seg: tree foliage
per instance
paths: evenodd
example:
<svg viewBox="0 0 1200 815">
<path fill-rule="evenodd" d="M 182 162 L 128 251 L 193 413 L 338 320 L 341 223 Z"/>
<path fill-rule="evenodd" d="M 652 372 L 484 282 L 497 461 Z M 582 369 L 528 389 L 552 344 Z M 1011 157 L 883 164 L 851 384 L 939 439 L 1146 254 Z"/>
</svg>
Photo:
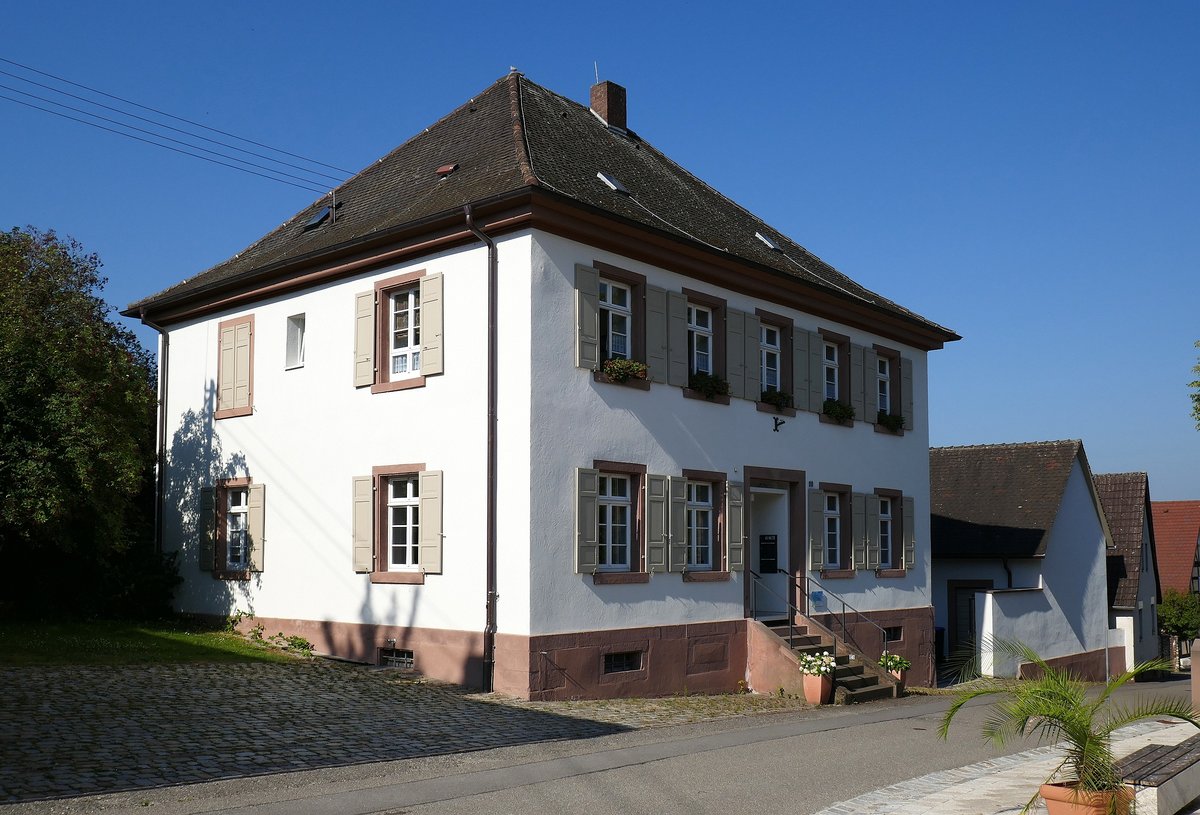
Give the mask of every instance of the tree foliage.
<svg viewBox="0 0 1200 815">
<path fill-rule="evenodd" d="M 1200 595 L 1190 593 L 1182 593 L 1174 589 L 1167 589 L 1157 610 L 1160 630 L 1163 634 L 1190 641 L 1200 633 Z"/>
<path fill-rule="evenodd" d="M 1193 390 L 1190 396 L 1192 403 L 1192 415 L 1196 425 L 1197 430 L 1200 430 L 1200 359 L 1199 357 L 1197 363 L 1192 369 L 1193 374 L 1197 375 L 1197 379 L 1189 383 L 1189 387 Z M 1195 341 L 1195 347 L 1200 348 L 1200 341 Z"/>
<path fill-rule="evenodd" d="M 95 586 L 113 578 L 104 568 L 127 554 L 137 542 L 148 546 L 147 507 L 152 506 L 155 392 L 152 357 L 129 330 L 115 323 L 99 293 L 106 281 L 99 275 L 100 261 L 74 241 L 28 227 L 0 233 L 0 423 L 0 563 L 10 604 L 22 581 L 30 582 L 30 570 L 54 573 L 57 580 L 73 569 L 91 574 Z M 66 586 L 59 582 L 53 593 L 62 598 Z"/>
</svg>

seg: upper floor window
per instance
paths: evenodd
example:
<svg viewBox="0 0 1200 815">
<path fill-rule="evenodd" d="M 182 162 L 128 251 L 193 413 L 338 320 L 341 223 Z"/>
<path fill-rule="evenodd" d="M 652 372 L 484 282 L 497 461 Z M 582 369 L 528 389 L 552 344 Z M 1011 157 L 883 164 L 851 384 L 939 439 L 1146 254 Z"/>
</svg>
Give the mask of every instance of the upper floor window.
<svg viewBox="0 0 1200 815">
<path fill-rule="evenodd" d="M 290 369 L 303 367 L 305 360 L 305 314 L 301 313 L 287 318 L 286 349 L 285 368 Z"/>
<path fill-rule="evenodd" d="M 695 374 L 699 373 L 710 374 L 714 373 L 713 362 L 713 311 L 708 307 L 689 304 L 687 309 L 689 373 Z"/>
<path fill-rule="evenodd" d="M 601 359 L 631 359 L 630 335 L 632 319 L 631 292 L 628 286 L 601 278 L 599 285 Z"/>
<path fill-rule="evenodd" d="M 388 479 L 388 542 L 388 570 L 406 570 L 416 568 L 419 564 L 419 476 L 415 474 Z"/>
<path fill-rule="evenodd" d="M 842 530 L 842 495 L 838 493 L 828 493 L 823 494 L 825 569 L 836 569 L 841 568 Z"/>
<path fill-rule="evenodd" d="M 630 570 L 632 497 L 631 492 L 631 481 L 630 476 L 601 474 L 598 479 L 598 565 L 601 570 Z"/>
<path fill-rule="evenodd" d="M 247 487 L 237 487 L 225 489 L 227 501 L 225 511 L 226 527 L 225 531 L 226 553 L 226 568 L 232 571 L 247 570 L 249 549 L 248 544 L 248 515 L 249 505 Z"/>
<path fill-rule="evenodd" d="M 876 381 L 877 387 L 877 411 L 887 414 L 892 414 L 891 391 L 892 361 L 888 357 L 878 356 L 877 361 Z"/>
<path fill-rule="evenodd" d="M 760 382 L 763 390 L 779 390 L 781 386 L 780 381 L 781 340 L 779 329 L 770 325 L 762 324 L 760 330 Z"/>
<path fill-rule="evenodd" d="M 879 556 L 879 568 L 888 569 L 892 568 L 894 559 L 893 546 L 894 541 L 893 536 L 894 531 L 893 516 L 893 500 L 889 497 L 879 497 L 879 525 L 878 534 Z"/>
<path fill-rule="evenodd" d="M 713 488 L 712 483 L 687 481 L 686 489 L 687 567 L 692 570 L 709 570 L 713 568 Z"/>
<path fill-rule="evenodd" d="M 838 400 L 840 396 L 840 348 L 836 343 L 824 342 L 823 359 L 824 395 L 826 400 Z"/>
<path fill-rule="evenodd" d="M 444 373 L 443 333 L 444 321 L 443 294 L 443 276 L 439 274 L 426 275 L 423 269 L 376 282 L 373 290 L 355 295 L 354 383 L 356 387 L 370 386 L 373 393 L 424 386 L 427 376 Z"/>
<path fill-rule="evenodd" d="M 421 315 L 420 292 L 419 287 L 413 286 L 392 292 L 389 296 L 389 306 L 391 330 L 390 341 L 390 379 L 393 380 L 416 375 L 420 372 L 421 342 Z"/>
</svg>

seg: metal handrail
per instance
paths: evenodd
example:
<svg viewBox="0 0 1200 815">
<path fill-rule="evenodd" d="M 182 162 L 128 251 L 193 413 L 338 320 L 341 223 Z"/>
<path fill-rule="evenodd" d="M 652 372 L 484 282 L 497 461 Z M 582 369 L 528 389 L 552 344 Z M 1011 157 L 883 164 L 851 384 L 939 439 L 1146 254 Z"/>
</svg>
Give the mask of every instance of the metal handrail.
<svg viewBox="0 0 1200 815">
<path fill-rule="evenodd" d="M 886 632 L 883 627 L 876 623 L 860 611 L 849 604 L 842 597 L 831 591 L 817 580 L 806 575 L 793 575 L 796 586 L 801 579 L 805 581 L 804 592 L 806 598 L 811 599 L 811 590 L 810 586 L 815 585 L 829 597 L 841 604 L 841 612 L 840 619 L 844 643 L 853 643 L 861 653 L 866 651 L 857 640 L 850 635 L 846 619 L 847 610 L 852 612 L 879 632 L 880 652 L 886 650 Z M 833 613 L 835 619 L 839 616 Z"/>
<path fill-rule="evenodd" d="M 789 648 L 793 647 L 796 615 L 803 613 L 786 598 L 767 585 L 762 575 L 746 567 L 746 572 L 754 578 L 750 593 L 751 618 L 756 618 L 756 603 L 757 593 L 755 589 L 759 584 L 770 594 L 783 601 L 788 613 L 787 617 L 788 627 L 788 642 Z M 784 570 L 778 570 L 778 572 L 787 574 Z"/>
</svg>

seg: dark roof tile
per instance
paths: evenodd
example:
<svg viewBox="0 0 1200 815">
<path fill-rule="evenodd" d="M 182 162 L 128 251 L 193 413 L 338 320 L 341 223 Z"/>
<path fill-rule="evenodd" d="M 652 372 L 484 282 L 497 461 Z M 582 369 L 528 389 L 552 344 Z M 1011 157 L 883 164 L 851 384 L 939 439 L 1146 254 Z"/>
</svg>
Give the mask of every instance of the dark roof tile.
<svg viewBox="0 0 1200 815">
<path fill-rule="evenodd" d="M 1143 544 L 1149 545 L 1149 541 L 1143 541 L 1149 493 L 1147 473 L 1122 473 L 1118 474 L 1099 474 L 1094 477 L 1097 493 L 1106 516 L 1116 551 L 1108 557 L 1109 599 L 1110 606 L 1127 609 L 1136 607 L 1142 563 Z"/>
</svg>

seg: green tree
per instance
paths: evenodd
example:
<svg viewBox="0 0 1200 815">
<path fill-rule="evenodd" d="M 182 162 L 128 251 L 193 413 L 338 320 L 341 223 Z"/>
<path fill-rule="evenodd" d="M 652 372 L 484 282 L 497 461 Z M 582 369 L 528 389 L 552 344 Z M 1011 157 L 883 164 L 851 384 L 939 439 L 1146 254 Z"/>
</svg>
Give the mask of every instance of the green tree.
<svg viewBox="0 0 1200 815">
<path fill-rule="evenodd" d="M 1174 589 L 1167 589 L 1158 608 L 1159 629 L 1163 634 L 1187 641 L 1194 639 L 1200 631 L 1200 595 L 1190 593 L 1182 593 Z"/>
<path fill-rule="evenodd" d="M 1198 358 L 1197 364 L 1192 368 L 1192 372 L 1197 375 L 1197 379 L 1189 383 L 1189 387 L 1193 390 L 1190 396 L 1192 403 L 1192 415 L 1195 421 L 1197 430 L 1200 430 L 1200 358 Z M 1200 341 L 1195 341 L 1195 347 L 1200 348 Z"/>
<path fill-rule="evenodd" d="M 0 233 L 0 582 L 0 603 L 18 606 L 37 597 L 30 584 L 53 596 L 55 603 L 70 603 L 80 590 L 93 595 L 105 589 L 114 564 L 136 548 L 149 549 L 145 508 L 152 491 L 155 392 L 152 357 L 131 332 L 113 321 L 99 293 L 106 281 L 99 275 L 100 261 L 73 240 L 60 238 L 53 232 L 29 228 Z M 53 572 L 55 591 L 46 592 L 47 581 L 30 577 Z"/>
</svg>

